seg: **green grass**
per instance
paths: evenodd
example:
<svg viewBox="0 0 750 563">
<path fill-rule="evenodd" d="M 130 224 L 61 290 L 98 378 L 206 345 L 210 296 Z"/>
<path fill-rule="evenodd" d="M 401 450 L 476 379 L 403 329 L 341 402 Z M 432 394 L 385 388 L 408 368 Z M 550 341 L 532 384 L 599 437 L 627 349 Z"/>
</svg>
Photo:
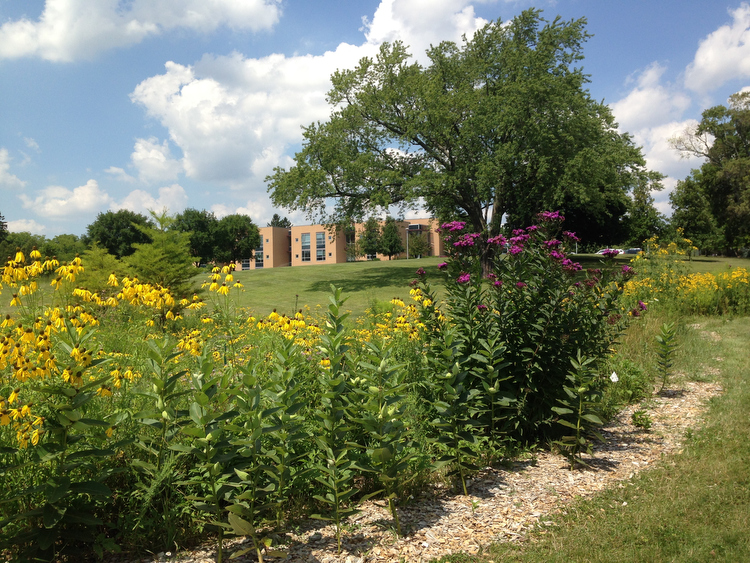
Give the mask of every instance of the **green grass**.
<svg viewBox="0 0 750 563">
<path fill-rule="evenodd" d="M 258 315 L 266 315 L 275 309 L 280 313 L 293 313 L 296 309 L 308 307 L 314 310 L 317 306 L 327 306 L 331 284 L 343 288 L 344 296 L 348 298 L 344 308 L 355 316 L 362 315 L 366 309 L 376 302 L 386 302 L 397 296 L 408 301 L 410 287 L 409 282 L 416 278 L 415 271 L 422 266 L 428 273 L 428 280 L 436 286 L 442 286 L 443 276 L 435 267 L 445 259 L 434 257 L 419 259 L 362 262 L 255 270 L 236 272 L 235 278 L 245 286 L 239 298 L 238 306 L 247 307 Z"/>
<path fill-rule="evenodd" d="M 720 380 L 725 390 L 724 394 L 711 400 L 705 427 L 689 434 L 682 454 L 667 457 L 654 469 L 640 474 L 623 488 L 613 488 L 590 500 L 580 501 L 569 506 L 566 516 L 554 516 L 555 526 L 531 534 L 528 541 L 518 545 L 496 543 L 479 556 L 456 554 L 439 561 L 459 563 L 499 561 L 538 562 L 649 562 L 750 561 L 750 418 L 747 414 L 750 403 L 750 317 L 731 320 L 701 318 L 702 330 L 717 333 L 722 339 L 711 346 L 700 337 L 699 331 L 688 329 L 682 336 L 681 363 L 712 365 L 721 369 Z"/>
</svg>

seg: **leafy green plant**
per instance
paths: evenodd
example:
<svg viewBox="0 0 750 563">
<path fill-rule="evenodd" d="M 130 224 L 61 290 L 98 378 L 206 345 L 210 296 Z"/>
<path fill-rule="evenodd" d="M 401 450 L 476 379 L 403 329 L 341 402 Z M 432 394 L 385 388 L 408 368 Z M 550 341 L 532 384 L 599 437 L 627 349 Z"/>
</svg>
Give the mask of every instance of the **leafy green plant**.
<svg viewBox="0 0 750 563">
<path fill-rule="evenodd" d="M 660 329 L 660 333 L 655 337 L 657 344 L 657 363 L 658 373 L 661 380 L 660 393 L 664 390 L 667 384 L 673 368 L 676 354 L 677 345 L 675 323 L 663 323 Z"/>
<path fill-rule="evenodd" d="M 600 417 L 599 406 L 601 399 L 601 392 L 597 389 L 596 376 L 590 371 L 594 358 L 584 358 L 579 351 L 575 359 L 571 358 L 570 362 L 573 368 L 568 375 L 568 384 L 563 386 L 567 398 L 557 400 L 564 406 L 552 407 L 553 411 L 559 415 L 557 423 L 574 431 L 553 442 L 568 454 L 572 470 L 577 464 L 586 465 L 581 456 L 581 452 L 592 453 L 592 445 L 588 435 L 592 435 L 602 441 L 606 441 L 593 427 L 603 425 Z"/>
<path fill-rule="evenodd" d="M 217 562 L 223 563 L 223 542 L 225 531 L 230 526 L 223 521 L 223 498 L 227 488 L 226 483 L 231 476 L 228 463 L 233 457 L 232 445 L 229 436 L 224 427 L 224 422 L 236 416 L 238 412 L 226 408 L 233 391 L 226 386 L 226 376 L 220 373 L 216 376 L 213 372 L 214 363 L 204 355 L 200 372 L 191 375 L 192 402 L 189 407 L 189 421 L 182 425 L 181 432 L 191 440 L 188 444 L 174 443 L 169 446 L 171 450 L 190 456 L 195 460 L 195 469 L 191 478 L 182 483 L 198 491 L 188 497 L 193 503 L 196 509 L 207 515 L 206 522 L 208 528 L 216 532 L 218 537 Z"/>
<path fill-rule="evenodd" d="M 401 536 L 402 532 L 397 510 L 397 504 L 400 486 L 405 482 L 410 462 L 418 453 L 412 444 L 405 419 L 407 385 L 404 380 L 405 374 L 402 365 L 393 364 L 389 356 L 389 350 L 369 343 L 369 357 L 358 365 L 357 376 L 352 381 L 353 390 L 352 400 L 357 402 L 357 414 L 353 416 L 353 422 L 364 431 L 367 437 L 366 451 L 368 461 L 359 463 L 362 469 L 375 475 L 383 488 L 368 495 L 369 497 L 384 491 L 394 523 L 397 535 Z"/>
<path fill-rule="evenodd" d="M 348 315 L 339 311 L 344 301 L 341 297 L 342 289 L 331 286 L 332 292 L 326 320 L 325 330 L 321 337 L 320 351 L 329 364 L 318 380 L 321 390 L 319 407 L 314 410 L 313 418 L 319 425 L 319 434 L 315 436 L 315 442 L 318 448 L 318 454 L 314 464 L 315 478 L 327 491 L 324 495 L 314 495 L 314 498 L 329 507 L 329 516 L 317 514 L 312 517 L 330 521 L 334 523 L 338 552 L 341 553 L 341 537 L 343 520 L 358 511 L 349 504 L 356 491 L 353 486 L 355 465 L 351 457 L 352 447 L 346 442 L 347 435 L 350 430 L 350 423 L 347 411 L 349 386 L 347 380 L 348 370 L 352 360 L 348 352 L 347 337 L 343 322 Z"/>
<path fill-rule="evenodd" d="M 652 427 L 653 422 L 649 414 L 644 410 L 640 409 L 635 411 L 631 414 L 631 421 L 633 425 L 644 430 L 648 430 Z"/>
<path fill-rule="evenodd" d="M 84 385 L 83 375 L 107 359 L 93 358 L 83 345 L 95 334 L 91 327 L 79 331 L 66 319 L 65 330 L 59 333 L 59 351 L 69 357 L 78 359 L 66 369 L 68 379 L 55 379 L 49 383 L 41 381 L 33 387 L 42 404 L 38 405 L 43 416 L 43 428 L 37 431 L 42 438 L 32 441 L 34 448 L 30 457 L 15 455 L 16 459 L 27 461 L 20 465 L 3 467 L 0 471 L 4 475 L 25 469 L 26 462 L 34 467 L 36 483 L 5 499 L 3 503 L 20 502 L 27 508 L 0 522 L 0 529 L 15 523 L 21 523 L 18 532 L 0 542 L 0 549 L 7 549 L 15 561 L 57 561 L 78 551 L 83 544 L 91 544 L 100 557 L 105 549 L 112 551 L 119 549 L 111 538 L 103 534 L 104 522 L 97 516 L 98 508 L 111 497 L 113 491 L 104 483 L 111 474 L 100 467 L 99 461 L 114 455 L 115 451 L 104 446 L 106 436 L 104 430 L 110 426 L 109 421 L 88 416 L 92 406 L 110 379 L 109 375 L 94 377 Z"/>
</svg>

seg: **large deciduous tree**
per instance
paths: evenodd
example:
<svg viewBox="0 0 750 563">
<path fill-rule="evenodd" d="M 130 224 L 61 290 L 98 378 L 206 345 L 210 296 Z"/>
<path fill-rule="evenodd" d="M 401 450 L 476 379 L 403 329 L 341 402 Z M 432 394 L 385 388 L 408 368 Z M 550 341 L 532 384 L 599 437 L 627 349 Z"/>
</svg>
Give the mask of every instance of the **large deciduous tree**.
<svg viewBox="0 0 750 563">
<path fill-rule="evenodd" d="M 260 245 L 260 235 L 257 227 L 249 216 L 238 214 L 233 214 L 221 218 L 217 227 L 217 235 L 215 239 L 214 256 L 217 261 L 227 263 L 253 257 L 253 251 Z"/>
<path fill-rule="evenodd" d="M 511 227 L 525 226 L 542 209 L 560 209 L 572 219 L 565 224 L 572 230 L 586 225 L 593 238 L 608 235 L 629 209 L 629 192 L 647 174 L 643 157 L 628 135 L 619 133 L 609 108 L 591 99 L 585 87 L 588 78 L 577 65 L 582 58 L 582 45 L 586 39 L 585 20 L 546 22 L 538 10 L 527 10 L 508 23 L 491 22 L 460 45 L 446 41 L 427 51 L 429 64 L 424 67 L 413 61 L 401 42 L 384 44 L 375 58 L 363 58 L 355 69 L 335 72 L 328 98 L 333 110 L 329 121 L 306 127 L 302 147 L 289 171 L 279 167 L 267 179 L 273 203 L 291 210 L 304 210 L 309 217 L 325 223 L 344 223 L 395 205 L 403 208 L 421 202 L 438 218 L 464 217 L 475 230 L 498 234 L 505 214 Z"/>
<path fill-rule="evenodd" d="M 110 211 L 98 214 L 94 222 L 88 225 L 86 233 L 83 238 L 85 243 L 90 246 L 95 243 L 104 248 L 119 259 L 135 253 L 135 244 L 147 244 L 151 240 L 147 234 L 137 227 L 153 228 L 153 223 L 144 215 L 125 209 L 114 212 Z"/>
<path fill-rule="evenodd" d="M 712 240 L 727 252 L 735 253 L 742 247 L 750 247 L 750 92 L 740 92 L 730 96 L 728 106 L 719 105 L 705 110 L 697 127 L 672 141 L 673 146 L 685 155 L 697 156 L 706 159 L 699 170 L 694 170 L 686 180 L 680 182 L 670 198 L 674 209 L 673 224 L 684 229 L 686 235 L 710 245 Z"/>
<path fill-rule="evenodd" d="M 187 208 L 183 212 L 176 215 L 173 222 L 169 228 L 172 230 L 188 233 L 189 237 L 190 252 L 196 262 L 201 263 L 211 262 L 214 258 L 214 249 L 216 245 L 215 238 L 216 239 L 219 222 L 214 213 L 204 210 L 199 210 L 191 208 Z"/>
</svg>

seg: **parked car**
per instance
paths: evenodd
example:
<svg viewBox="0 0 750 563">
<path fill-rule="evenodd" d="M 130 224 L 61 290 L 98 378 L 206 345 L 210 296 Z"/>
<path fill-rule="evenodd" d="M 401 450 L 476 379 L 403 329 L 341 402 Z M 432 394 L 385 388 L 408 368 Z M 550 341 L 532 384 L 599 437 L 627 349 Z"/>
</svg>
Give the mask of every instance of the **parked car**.
<svg viewBox="0 0 750 563">
<path fill-rule="evenodd" d="M 606 251 L 610 251 L 614 250 L 618 252 L 618 254 L 620 254 L 624 253 L 623 249 L 616 249 L 610 248 L 604 248 L 606 249 L 601 249 L 595 253 L 602 256 Z"/>
<path fill-rule="evenodd" d="M 640 248 L 628 248 L 630 249 L 626 249 L 624 253 L 627 254 L 637 254 L 643 250 Z"/>
</svg>

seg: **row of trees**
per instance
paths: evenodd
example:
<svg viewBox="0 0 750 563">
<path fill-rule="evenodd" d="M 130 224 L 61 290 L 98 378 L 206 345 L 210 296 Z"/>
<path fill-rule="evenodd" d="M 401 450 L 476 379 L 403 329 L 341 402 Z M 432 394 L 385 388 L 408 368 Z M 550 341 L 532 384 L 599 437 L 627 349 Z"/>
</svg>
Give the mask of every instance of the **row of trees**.
<svg viewBox="0 0 750 563">
<path fill-rule="evenodd" d="M 62 234 L 49 239 L 42 235 L 35 235 L 27 232 L 9 233 L 3 221 L 0 231 L 0 257 L 14 256 L 17 247 L 21 249 L 27 256 L 33 247 L 37 247 L 43 256 L 55 256 L 62 261 L 69 261 L 93 246 L 98 246 L 118 259 L 125 258 L 135 253 L 139 245 L 152 243 L 155 231 L 185 233 L 190 261 L 198 264 L 212 262 L 225 263 L 251 257 L 260 240 L 258 228 L 248 216 L 236 214 L 217 219 L 213 213 L 204 210 L 188 209 L 170 218 L 165 212 L 148 216 L 124 209 L 115 212 L 111 211 L 100 213 L 94 221 L 87 226 L 85 234 L 81 237 L 69 234 Z M 278 218 L 281 223 L 288 220 Z"/>
<path fill-rule="evenodd" d="M 408 248 L 405 248 L 401 233 L 401 228 L 393 217 L 387 216 L 382 226 L 377 218 L 371 216 L 364 224 L 363 229 L 354 247 L 354 253 L 359 256 L 370 256 L 378 254 L 386 255 L 389 259 L 406 251 L 411 258 L 429 255 L 431 254 L 431 244 L 424 234 L 411 235 L 407 230 Z"/>
<path fill-rule="evenodd" d="M 710 108 L 703 112 L 701 121 L 695 128 L 672 140 L 672 145 L 685 156 L 697 156 L 704 159 L 704 163 L 676 186 L 669 198 L 674 210 L 672 224 L 683 229 L 686 236 L 701 248 L 714 252 L 731 254 L 746 253 L 750 247 L 750 92 L 740 92 L 730 96 L 727 106 L 721 105 Z"/>
</svg>

